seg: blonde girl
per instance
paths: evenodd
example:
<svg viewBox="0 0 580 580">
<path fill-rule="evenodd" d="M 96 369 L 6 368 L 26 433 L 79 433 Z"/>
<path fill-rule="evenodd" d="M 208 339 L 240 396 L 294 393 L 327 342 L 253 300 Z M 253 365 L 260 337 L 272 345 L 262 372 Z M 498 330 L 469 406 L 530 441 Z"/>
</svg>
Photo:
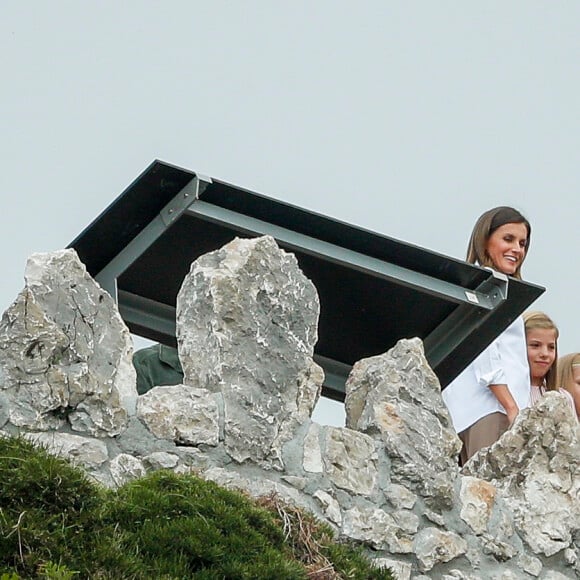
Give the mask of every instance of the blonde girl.
<svg viewBox="0 0 580 580">
<path fill-rule="evenodd" d="M 575 409 L 578 418 L 580 419 L 580 353 L 572 353 L 562 357 L 558 360 L 557 383 L 560 387 L 570 393 L 574 401 Z"/>
<path fill-rule="evenodd" d="M 542 312 L 534 311 L 523 314 L 525 329 L 528 360 L 530 372 L 531 396 L 530 403 L 535 404 L 547 391 L 559 391 L 565 397 L 575 414 L 573 398 L 568 391 L 558 388 L 557 370 L 558 366 L 557 341 L 559 336 L 558 328 L 549 316 Z"/>
</svg>

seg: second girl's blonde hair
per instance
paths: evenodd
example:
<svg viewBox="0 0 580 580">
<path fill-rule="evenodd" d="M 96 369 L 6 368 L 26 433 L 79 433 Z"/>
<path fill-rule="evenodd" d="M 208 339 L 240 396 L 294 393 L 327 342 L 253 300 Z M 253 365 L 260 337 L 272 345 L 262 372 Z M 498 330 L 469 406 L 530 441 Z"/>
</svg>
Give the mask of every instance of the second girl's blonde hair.
<svg viewBox="0 0 580 580">
<path fill-rule="evenodd" d="M 574 382 L 573 373 L 573 366 L 580 365 L 580 353 L 572 353 L 559 358 L 558 363 L 557 382 L 560 387 L 565 389 L 573 395 L 573 386 Z"/>
<path fill-rule="evenodd" d="M 531 311 L 523 314 L 526 333 L 526 336 L 529 330 L 538 329 L 555 330 L 555 357 L 554 362 L 548 371 L 545 377 L 545 386 L 547 391 L 558 390 L 558 360 L 557 341 L 559 337 L 559 330 L 551 318 L 543 312 L 537 311 Z"/>
</svg>

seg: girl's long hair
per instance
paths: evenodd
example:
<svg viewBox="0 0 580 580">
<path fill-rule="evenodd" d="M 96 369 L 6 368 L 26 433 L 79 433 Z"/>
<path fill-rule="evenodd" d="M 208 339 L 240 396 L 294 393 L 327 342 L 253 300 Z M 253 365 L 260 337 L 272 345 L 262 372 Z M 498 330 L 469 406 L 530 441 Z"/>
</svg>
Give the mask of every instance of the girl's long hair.
<svg viewBox="0 0 580 580">
<path fill-rule="evenodd" d="M 574 394 L 573 387 L 574 382 L 573 373 L 573 366 L 580 365 L 580 353 L 571 353 L 561 357 L 558 361 L 558 365 L 557 382 L 558 386 L 565 389 L 573 395 Z"/>
</svg>

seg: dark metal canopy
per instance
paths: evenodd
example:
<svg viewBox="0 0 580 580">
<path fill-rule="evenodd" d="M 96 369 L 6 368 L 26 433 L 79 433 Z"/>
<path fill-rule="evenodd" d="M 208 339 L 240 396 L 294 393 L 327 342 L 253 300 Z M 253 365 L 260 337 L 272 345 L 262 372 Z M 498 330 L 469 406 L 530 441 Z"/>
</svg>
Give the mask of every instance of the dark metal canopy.
<svg viewBox="0 0 580 580">
<path fill-rule="evenodd" d="M 424 342 L 426 357 L 444 387 L 500 333 L 543 292 L 543 288 L 353 226 L 163 162 L 155 161 L 90 225 L 71 243 L 92 276 L 117 299 L 120 312 L 132 333 L 175 347 L 175 307 L 177 294 L 193 260 L 235 238 L 271 234 L 283 249 L 294 253 L 304 273 L 314 282 L 320 296 L 321 311 L 315 357 L 326 373 L 324 395 L 340 400 L 344 399 L 344 382 L 354 361 L 385 352 L 401 338 L 420 337 Z"/>
</svg>

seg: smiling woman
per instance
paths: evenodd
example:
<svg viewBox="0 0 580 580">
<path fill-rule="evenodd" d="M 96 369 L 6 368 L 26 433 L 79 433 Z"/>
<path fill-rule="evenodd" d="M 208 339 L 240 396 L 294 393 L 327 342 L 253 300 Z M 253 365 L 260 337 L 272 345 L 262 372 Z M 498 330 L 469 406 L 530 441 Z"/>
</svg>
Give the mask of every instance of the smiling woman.
<svg viewBox="0 0 580 580">
<path fill-rule="evenodd" d="M 531 226 L 527 219 L 516 209 L 505 206 L 502 206 L 489 210 L 480 216 L 475 225 L 469 242 L 466 260 L 471 263 L 476 263 L 482 266 L 491 267 L 501 272 L 521 279 L 521 267 L 529 249 L 531 237 Z"/>
<path fill-rule="evenodd" d="M 463 443 L 460 459 L 462 465 L 479 450 L 492 444 L 510 427 L 521 409 L 529 406 L 530 396 L 529 375 L 523 319 L 519 317 L 496 338 L 443 392 L 443 398 L 448 408 L 455 428 Z M 527 219 L 518 211 L 510 207 L 502 206 L 489 210 L 481 215 L 474 226 L 468 246 L 467 261 L 491 268 L 510 276 L 521 278 L 521 268 L 530 245 L 531 227 Z"/>
<path fill-rule="evenodd" d="M 508 223 L 501 226 L 490 235 L 486 249 L 492 263 L 499 270 L 510 275 L 514 275 L 517 271 L 524 259 L 527 247 L 528 229 L 524 223 Z"/>
</svg>

